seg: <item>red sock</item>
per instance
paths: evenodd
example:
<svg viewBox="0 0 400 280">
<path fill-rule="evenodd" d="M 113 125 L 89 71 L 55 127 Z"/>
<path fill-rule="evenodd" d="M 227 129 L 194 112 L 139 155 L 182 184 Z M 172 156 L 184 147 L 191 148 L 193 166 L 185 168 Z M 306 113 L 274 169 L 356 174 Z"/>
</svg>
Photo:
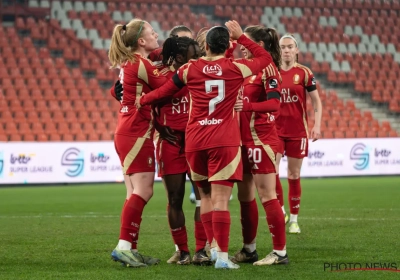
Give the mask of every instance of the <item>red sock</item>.
<svg viewBox="0 0 400 280">
<path fill-rule="evenodd" d="M 246 244 L 250 244 L 256 237 L 258 225 L 259 216 L 258 215 L 258 209 L 257 204 L 255 199 L 249 202 L 240 202 L 241 218 L 242 229 L 243 243 Z"/>
<path fill-rule="evenodd" d="M 124 202 L 122 209 L 120 221 L 120 222 L 122 226 L 122 215 L 125 207 L 127 203 L 128 199 L 127 198 Z"/>
<path fill-rule="evenodd" d="M 278 199 L 281 206 L 281 207 L 284 206 L 284 202 L 283 191 L 280 179 L 279 178 L 279 174 L 276 174 L 276 191 L 277 199 Z"/>
<path fill-rule="evenodd" d="M 141 197 L 135 194 L 132 194 L 125 206 L 122 213 L 122 222 L 120 231 L 120 235 L 119 239 L 125 240 L 132 243 L 132 249 L 136 249 L 140 224 L 142 219 L 141 218 L 144 207 L 147 202 Z"/>
<path fill-rule="evenodd" d="M 196 252 L 197 252 L 202 249 L 204 249 L 206 245 L 207 239 L 206 233 L 202 222 L 200 221 L 195 221 L 195 230 L 196 248 Z"/>
<path fill-rule="evenodd" d="M 263 203 L 263 206 L 267 217 L 267 221 L 271 235 L 272 235 L 273 249 L 276 250 L 285 250 L 286 241 L 285 226 L 284 216 L 279 203 L 278 199 L 273 199 Z"/>
<path fill-rule="evenodd" d="M 212 221 L 213 213 L 213 211 L 208 212 L 203 214 L 201 214 L 201 220 L 203 224 L 204 229 L 207 237 L 207 241 L 208 241 L 210 245 L 214 237 Z"/>
<path fill-rule="evenodd" d="M 174 242 L 178 247 L 180 251 L 190 252 L 189 251 L 188 244 L 188 240 L 186 228 L 184 225 L 183 227 L 182 227 L 175 229 L 171 229 L 172 239 L 173 237 Z"/>
<path fill-rule="evenodd" d="M 231 223 L 230 215 L 229 211 L 214 211 L 213 214 L 212 220 L 214 236 L 219 248 L 220 248 L 221 252 L 228 252 L 230 227 Z"/>
<path fill-rule="evenodd" d="M 298 215 L 300 206 L 301 191 L 300 178 L 296 179 L 288 179 L 289 187 L 289 193 L 288 191 L 289 198 L 290 214 L 297 215 Z"/>
</svg>

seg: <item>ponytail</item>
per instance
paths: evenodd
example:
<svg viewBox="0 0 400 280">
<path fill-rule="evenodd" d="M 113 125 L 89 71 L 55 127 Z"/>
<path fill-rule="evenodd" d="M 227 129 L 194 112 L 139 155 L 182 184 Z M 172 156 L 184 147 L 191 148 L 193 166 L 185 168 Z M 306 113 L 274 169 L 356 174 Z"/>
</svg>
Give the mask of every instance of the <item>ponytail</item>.
<svg viewBox="0 0 400 280">
<path fill-rule="evenodd" d="M 111 63 L 111 68 L 117 68 L 126 61 L 135 62 L 135 57 L 133 52 L 137 50 L 138 46 L 138 40 L 142 32 L 145 21 L 135 19 L 131 21 L 126 25 L 119 24 L 115 26 L 111 40 L 111 43 L 108 55 L 109 59 Z"/>
</svg>

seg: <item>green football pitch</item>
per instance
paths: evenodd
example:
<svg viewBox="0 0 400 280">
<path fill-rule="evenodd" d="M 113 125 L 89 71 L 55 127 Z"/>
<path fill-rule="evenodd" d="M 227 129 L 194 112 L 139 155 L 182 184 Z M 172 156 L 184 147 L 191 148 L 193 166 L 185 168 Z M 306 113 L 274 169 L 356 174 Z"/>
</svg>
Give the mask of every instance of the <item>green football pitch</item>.
<svg viewBox="0 0 400 280">
<path fill-rule="evenodd" d="M 0 188 L 0 279 L 189 279 L 362 279 L 400 279 L 400 272 L 386 271 L 358 271 L 332 272 L 328 265 L 358 263 L 364 267 L 368 264 L 390 264 L 391 268 L 400 270 L 400 177 L 364 177 L 366 178 L 302 179 L 302 197 L 299 221 L 302 231 L 299 235 L 287 235 L 287 248 L 290 264 L 286 266 L 256 267 L 248 264 L 235 271 L 216 270 L 212 267 L 205 267 L 168 265 L 166 261 L 175 251 L 166 217 L 166 195 L 161 183 L 155 183 L 155 195 L 145 208 L 139 242 L 139 251 L 146 255 L 156 256 L 162 260 L 161 265 L 139 269 L 125 268 L 110 260 L 110 254 L 118 242 L 120 214 L 125 194 L 124 184 L 75 185 L 48 187 L 12 187 Z M 241 248 L 241 232 L 239 202 L 234 198 L 230 204 L 232 222 L 230 240 L 230 254 Z M 257 241 L 257 250 L 261 258 L 271 251 L 272 247 L 264 211 L 259 205 L 260 220 Z M 195 208 L 188 198 L 190 187 L 188 183 L 184 207 L 189 238 L 189 245 L 193 254 L 194 248 L 193 217 Z M 286 180 L 282 180 L 286 195 L 288 190 Z"/>
</svg>

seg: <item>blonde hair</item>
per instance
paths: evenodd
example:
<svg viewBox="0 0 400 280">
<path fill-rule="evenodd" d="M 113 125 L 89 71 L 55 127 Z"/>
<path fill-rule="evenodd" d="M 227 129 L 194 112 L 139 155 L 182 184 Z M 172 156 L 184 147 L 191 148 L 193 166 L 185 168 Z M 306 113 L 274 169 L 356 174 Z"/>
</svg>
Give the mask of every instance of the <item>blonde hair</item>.
<svg viewBox="0 0 400 280">
<path fill-rule="evenodd" d="M 111 39 L 111 43 L 108 55 L 109 59 L 111 63 L 111 68 L 117 68 L 123 63 L 127 61 L 135 62 L 135 57 L 133 52 L 138 49 L 138 40 L 143 31 L 145 21 L 138 19 L 134 19 L 125 25 L 119 24 L 114 27 L 113 34 Z"/>
<path fill-rule="evenodd" d="M 290 33 L 287 33 L 281 37 L 279 41 L 280 44 L 282 40 L 286 38 L 292 39 L 294 42 L 296 46 L 297 49 L 298 47 L 298 42 L 294 36 L 294 35 Z M 298 64 L 298 59 L 299 55 L 297 53 L 296 55 L 296 61 Z"/>
<path fill-rule="evenodd" d="M 201 52 L 202 55 L 205 55 L 206 52 L 205 47 L 206 39 L 206 35 L 208 31 L 208 28 L 202 28 L 198 33 L 196 39 L 194 39 L 198 42 Z"/>
</svg>

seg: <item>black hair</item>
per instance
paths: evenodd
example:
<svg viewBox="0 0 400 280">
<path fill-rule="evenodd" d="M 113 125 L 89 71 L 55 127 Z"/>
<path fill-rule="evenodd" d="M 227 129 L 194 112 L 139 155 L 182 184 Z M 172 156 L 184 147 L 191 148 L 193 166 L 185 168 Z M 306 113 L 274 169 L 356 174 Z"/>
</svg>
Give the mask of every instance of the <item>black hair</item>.
<svg viewBox="0 0 400 280">
<path fill-rule="evenodd" d="M 168 66 L 172 65 L 173 61 L 176 60 L 177 55 L 180 54 L 186 59 L 189 48 L 191 45 L 194 47 L 199 44 L 194 40 L 188 37 L 182 37 L 172 36 L 174 37 L 167 38 L 163 44 L 162 55 L 163 58 L 162 61 L 163 64 Z"/>
<path fill-rule="evenodd" d="M 213 54 L 223 54 L 229 47 L 230 40 L 230 36 L 229 32 L 227 28 L 222 26 L 215 26 L 208 30 L 206 37 L 206 42 L 209 46 L 210 50 Z"/>
<path fill-rule="evenodd" d="M 266 27 L 259 25 L 254 26 L 249 26 L 245 28 L 244 32 L 250 35 L 251 38 L 256 42 L 262 41 L 264 44 L 264 48 L 270 53 L 277 68 L 280 69 L 281 61 L 281 51 L 279 43 L 279 38 L 275 29 Z"/>
<path fill-rule="evenodd" d="M 174 27 L 170 30 L 170 35 L 169 35 L 170 37 L 177 36 L 177 33 L 182 32 L 188 32 L 192 34 L 193 33 L 191 29 L 183 25 L 179 25 Z"/>
</svg>

